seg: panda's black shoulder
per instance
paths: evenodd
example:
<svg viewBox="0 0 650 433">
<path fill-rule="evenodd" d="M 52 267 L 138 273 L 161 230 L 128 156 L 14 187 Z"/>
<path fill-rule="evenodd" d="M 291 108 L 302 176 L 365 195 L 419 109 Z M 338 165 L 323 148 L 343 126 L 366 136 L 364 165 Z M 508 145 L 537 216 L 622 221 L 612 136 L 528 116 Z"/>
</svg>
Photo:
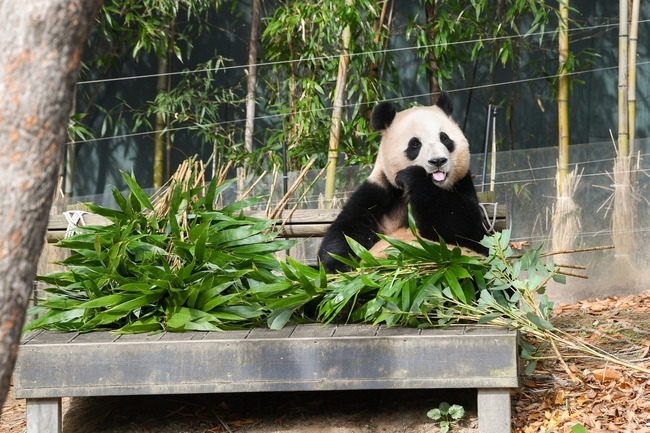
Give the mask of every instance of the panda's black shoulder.
<svg viewBox="0 0 650 433">
<path fill-rule="evenodd" d="M 403 191 L 391 185 L 383 174 L 383 178 L 377 179 L 368 179 L 359 186 L 348 199 L 342 210 L 342 214 L 358 215 L 360 213 L 367 213 L 372 214 L 375 218 L 380 216 L 394 206 L 399 201 L 403 194 Z"/>
</svg>

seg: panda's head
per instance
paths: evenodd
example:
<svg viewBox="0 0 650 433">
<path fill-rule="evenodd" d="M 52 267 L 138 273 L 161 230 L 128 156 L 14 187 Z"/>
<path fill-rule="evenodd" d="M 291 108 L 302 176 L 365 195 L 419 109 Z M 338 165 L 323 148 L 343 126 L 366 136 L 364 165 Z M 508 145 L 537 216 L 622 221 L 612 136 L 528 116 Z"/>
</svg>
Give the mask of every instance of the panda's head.
<svg viewBox="0 0 650 433">
<path fill-rule="evenodd" d="M 374 169 L 370 177 L 374 181 L 380 183 L 387 181 L 396 186 L 395 177 L 400 170 L 415 165 L 423 167 L 427 172 L 432 182 L 443 189 L 451 189 L 455 183 L 467 174 L 470 162 L 469 145 L 461 130 L 451 117 L 453 109 L 448 93 L 441 93 L 435 106 L 425 107 L 415 107 L 399 112 L 388 102 L 381 103 L 373 110 L 371 124 L 374 129 L 381 131 L 382 137 Z"/>
</svg>

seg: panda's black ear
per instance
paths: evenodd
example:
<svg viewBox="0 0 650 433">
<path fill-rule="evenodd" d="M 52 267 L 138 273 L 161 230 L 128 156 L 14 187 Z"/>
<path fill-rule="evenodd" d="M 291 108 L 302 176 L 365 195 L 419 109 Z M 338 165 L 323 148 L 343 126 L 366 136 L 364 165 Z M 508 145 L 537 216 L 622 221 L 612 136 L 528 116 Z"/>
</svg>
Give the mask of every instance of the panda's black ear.
<svg viewBox="0 0 650 433">
<path fill-rule="evenodd" d="M 395 117 L 396 111 L 392 104 L 388 102 L 382 102 L 375 107 L 372 113 L 371 120 L 371 125 L 373 129 L 379 131 L 387 129 L 391 124 Z"/>
<path fill-rule="evenodd" d="M 437 106 L 440 107 L 447 116 L 451 116 L 453 112 L 453 105 L 450 97 L 448 93 L 443 91 L 439 94 L 438 99 L 436 103 Z"/>
</svg>

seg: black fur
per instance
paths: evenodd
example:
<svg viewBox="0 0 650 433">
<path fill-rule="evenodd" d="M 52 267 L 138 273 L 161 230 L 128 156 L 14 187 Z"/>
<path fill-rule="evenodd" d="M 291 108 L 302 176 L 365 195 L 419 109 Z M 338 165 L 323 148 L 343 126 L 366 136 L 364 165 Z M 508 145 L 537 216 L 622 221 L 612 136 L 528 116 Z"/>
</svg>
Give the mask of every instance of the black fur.
<svg viewBox="0 0 650 433">
<path fill-rule="evenodd" d="M 438 97 L 436 104 L 439 108 L 440 107 L 447 116 L 451 116 L 453 113 L 453 105 L 448 93 L 446 92 L 441 92 Z"/>
<path fill-rule="evenodd" d="M 455 149 L 455 144 L 453 140 L 445 133 L 441 132 L 439 136 L 441 143 L 452 153 Z"/>
<path fill-rule="evenodd" d="M 421 143 L 419 139 L 415 137 L 411 138 L 405 151 L 405 155 L 408 159 L 412 161 L 416 159 L 418 157 L 421 147 Z"/>
<path fill-rule="evenodd" d="M 329 253 L 333 253 L 345 257 L 350 257 L 352 252 L 345 238 L 347 236 L 354 239 L 366 248 L 370 248 L 378 241 L 379 223 L 384 215 L 388 214 L 399 206 L 404 206 L 403 191 L 388 184 L 388 188 L 372 182 L 366 181 L 352 194 L 338 216 L 328 229 L 319 248 L 318 256 L 326 271 L 330 273 L 340 270 L 348 270 L 344 264 L 331 257 Z"/>
<path fill-rule="evenodd" d="M 372 113 L 371 120 L 371 126 L 373 129 L 378 131 L 383 130 L 389 127 L 394 119 L 396 115 L 396 111 L 394 107 L 391 103 L 387 102 L 382 102 L 375 107 Z"/>
<path fill-rule="evenodd" d="M 423 167 L 413 166 L 397 172 L 396 183 L 403 188 L 408 202 L 411 206 L 418 230 L 422 237 L 436 241 L 441 237 L 447 243 L 466 247 L 485 255 L 489 252 L 480 242 L 486 233 L 482 223 L 482 217 L 476 192 L 470 172 L 454 184 L 453 190 L 447 190 L 440 188 L 433 183 Z"/>
</svg>

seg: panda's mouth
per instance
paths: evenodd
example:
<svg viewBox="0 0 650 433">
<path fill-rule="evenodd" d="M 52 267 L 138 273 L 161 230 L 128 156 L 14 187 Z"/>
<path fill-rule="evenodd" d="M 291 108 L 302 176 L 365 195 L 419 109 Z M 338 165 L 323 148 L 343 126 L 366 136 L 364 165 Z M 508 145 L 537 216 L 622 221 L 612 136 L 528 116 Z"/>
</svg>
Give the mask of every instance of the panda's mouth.
<svg viewBox="0 0 650 433">
<path fill-rule="evenodd" d="M 432 173 L 431 174 L 432 178 L 434 182 L 443 182 L 446 178 L 447 174 L 444 172 L 440 171 L 436 171 Z"/>
</svg>

